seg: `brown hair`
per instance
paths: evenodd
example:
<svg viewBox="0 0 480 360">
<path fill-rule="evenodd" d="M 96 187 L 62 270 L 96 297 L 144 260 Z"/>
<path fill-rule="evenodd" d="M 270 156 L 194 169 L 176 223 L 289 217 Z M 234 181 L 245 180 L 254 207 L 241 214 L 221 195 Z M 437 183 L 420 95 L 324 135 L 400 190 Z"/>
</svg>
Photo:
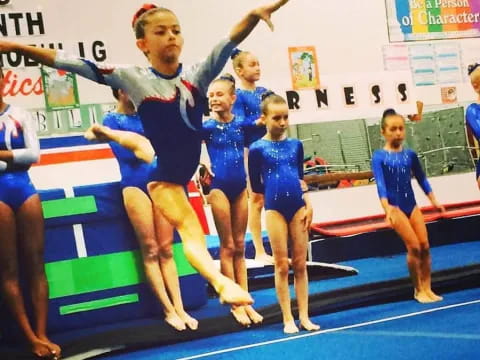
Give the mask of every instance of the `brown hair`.
<svg viewBox="0 0 480 360">
<path fill-rule="evenodd" d="M 381 129 L 384 130 L 386 125 L 387 118 L 394 116 L 399 116 L 403 118 L 400 114 L 399 114 L 392 108 L 388 108 L 383 112 L 381 120 Z"/>
<path fill-rule="evenodd" d="M 136 39 L 140 39 L 145 37 L 145 27 L 148 23 L 149 17 L 157 13 L 162 12 L 169 12 L 174 14 L 174 12 L 166 8 L 161 7 L 157 7 L 152 4 L 144 4 L 134 15 L 132 22 L 132 27 L 133 27 Z"/>
<path fill-rule="evenodd" d="M 281 96 L 276 94 L 272 91 L 268 90 L 262 95 L 261 110 L 261 111 L 263 115 L 267 115 L 268 111 L 268 106 L 271 104 L 286 104 L 286 100 L 282 97 Z"/>
</svg>

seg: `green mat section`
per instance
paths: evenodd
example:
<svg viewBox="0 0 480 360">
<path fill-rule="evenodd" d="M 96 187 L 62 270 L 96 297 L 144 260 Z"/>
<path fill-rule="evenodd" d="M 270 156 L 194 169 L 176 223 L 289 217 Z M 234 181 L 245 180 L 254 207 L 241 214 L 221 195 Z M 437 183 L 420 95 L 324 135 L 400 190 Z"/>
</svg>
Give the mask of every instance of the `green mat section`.
<svg viewBox="0 0 480 360">
<path fill-rule="evenodd" d="M 111 289 L 134 285 L 144 282 L 145 278 L 141 256 L 140 252 L 138 250 L 67 260 L 49 263 L 45 265 L 47 277 L 49 285 L 49 295 L 50 299 Z M 188 262 L 183 252 L 183 247 L 181 243 L 173 244 L 174 256 L 179 276 L 184 276 L 197 273 L 196 271 Z"/>
<path fill-rule="evenodd" d="M 74 304 L 62 306 L 59 309 L 61 315 L 66 315 L 81 312 L 89 311 L 94 310 L 115 306 L 133 303 L 138 302 L 139 298 L 138 294 L 131 294 L 119 296 L 96 300 Z"/>
<path fill-rule="evenodd" d="M 81 196 L 77 197 L 43 201 L 42 206 L 45 219 L 59 217 L 84 214 L 93 213 L 97 212 L 97 208 L 94 196 L 91 195 L 87 196 Z"/>
</svg>

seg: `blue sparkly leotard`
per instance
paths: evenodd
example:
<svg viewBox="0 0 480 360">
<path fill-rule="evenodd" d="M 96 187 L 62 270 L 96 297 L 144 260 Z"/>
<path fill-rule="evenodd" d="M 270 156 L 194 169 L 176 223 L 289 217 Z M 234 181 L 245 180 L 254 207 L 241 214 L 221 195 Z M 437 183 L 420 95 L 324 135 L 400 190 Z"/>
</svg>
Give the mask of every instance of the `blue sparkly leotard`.
<svg viewBox="0 0 480 360">
<path fill-rule="evenodd" d="M 236 89 L 236 95 L 237 97 L 232 110 L 232 113 L 244 119 L 245 119 L 246 124 L 253 124 L 261 115 L 261 111 L 260 107 L 262 94 L 268 90 L 263 87 L 256 87 L 254 91 L 240 89 Z M 263 137 L 266 133 L 266 129 L 264 126 L 254 127 L 245 139 L 245 147 L 249 147 L 254 142 Z"/>
<path fill-rule="evenodd" d="M 150 140 L 157 156 L 157 165 L 152 173 L 152 181 L 163 181 L 182 185 L 186 185 L 196 171 L 200 159 L 202 117 L 207 102 L 205 94 L 210 83 L 218 74 L 228 60 L 232 50 L 236 46 L 233 42 L 225 40 L 216 46 L 206 60 L 184 71 L 180 64 L 176 74 L 169 76 L 164 75 L 151 68 L 144 68 L 136 66 L 122 66 L 100 65 L 87 60 L 67 56 L 64 52 L 58 50 L 54 67 L 77 73 L 91 80 L 124 90 L 129 96 L 136 108 L 142 122 L 146 137 Z"/>
<path fill-rule="evenodd" d="M 432 190 L 430 185 L 422 169 L 416 153 L 410 149 L 404 149 L 398 152 L 390 152 L 383 149 L 379 149 L 374 151 L 372 158 L 372 170 L 376 181 L 379 198 L 387 198 L 390 205 L 399 207 L 409 218 L 416 205 L 416 202 L 411 183 L 411 178 L 413 173 L 424 193 L 428 195 Z"/>
<path fill-rule="evenodd" d="M 257 193 L 264 193 L 265 197 L 265 210 L 277 210 L 285 219 L 289 223 L 300 208 L 305 206 L 300 181 L 303 177 L 303 158 L 304 156 L 302 143 L 297 139 L 288 138 L 281 141 L 273 141 L 262 139 L 257 141 L 250 146 L 248 163 L 249 163 L 249 174 L 252 190 Z"/>
<path fill-rule="evenodd" d="M 0 161 L 0 201 L 8 205 L 13 211 L 17 211 L 20 207 L 28 198 L 37 193 L 32 183 L 28 174 L 28 170 L 32 164 L 38 161 L 40 150 L 34 122 L 29 113 L 20 108 L 9 105 L 0 115 L 0 150 L 10 150 L 13 154 L 13 162 L 9 165 L 4 161 Z"/>
<path fill-rule="evenodd" d="M 147 185 L 150 180 L 150 176 L 153 169 L 154 163 L 148 164 L 136 157 L 133 152 L 117 143 L 112 141 L 109 144 L 119 164 L 121 176 L 121 184 L 122 188 L 129 187 L 138 187 L 147 193 Z M 137 114 L 130 115 L 122 114 L 115 112 L 111 112 L 106 114 L 103 120 L 103 125 L 115 130 L 129 131 L 144 135 L 142 124 Z"/>
<path fill-rule="evenodd" d="M 480 142 L 480 104 L 474 103 L 469 105 L 466 111 L 466 122 L 469 127 L 473 133 L 476 139 Z M 478 161 L 476 168 L 476 178 L 478 179 L 480 176 L 480 161 Z"/>
<path fill-rule="evenodd" d="M 244 141 L 247 134 L 251 133 L 253 127 L 246 125 L 241 117 L 235 116 L 232 121 L 225 123 L 212 119 L 207 120 L 203 125 L 204 139 L 205 140 L 212 166 L 212 170 L 215 175 L 212 180 L 211 189 L 218 189 L 224 192 L 230 202 L 233 202 L 246 187 L 246 177 L 244 161 Z"/>
</svg>

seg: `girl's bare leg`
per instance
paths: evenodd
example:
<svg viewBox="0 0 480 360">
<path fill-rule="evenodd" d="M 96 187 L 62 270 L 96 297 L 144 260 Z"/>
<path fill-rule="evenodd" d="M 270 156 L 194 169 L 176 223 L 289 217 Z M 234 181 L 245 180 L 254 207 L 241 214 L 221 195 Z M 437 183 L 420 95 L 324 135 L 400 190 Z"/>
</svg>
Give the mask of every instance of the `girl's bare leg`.
<svg viewBox="0 0 480 360">
<path fill-rule="evenodd" d="M 247 225 L 248 213 L 248 199 L 247 192 L 245 189 L 235 200 L 231 206 L 231 213 L 232 235 L 235 249 L 234 254 L 234 267 L 236 282 L 244 289 L 248 292 L 248 279 L 245 258 L 245 234 Z M 257 324 L 263 321 L 263 317 L 249 305 L 244 307 L 244 309 L 250 321 Z"/>
<path fill-rule="evenodd" d="M 416 207 L 412 213 L 410 217 L 410 222 L 419 240 L 420 246 L 420 271 L 421 269 L 420 281 L 422 282 L 422 286 L 424 290 L 428 296 L 432 301 L 441 301 L 443 298 L 434 293 L 431 288 L 431 259 L 429 243 L 428 238 L 428 234 L 423 216 L 420 210 Z"/>
<path fill-rule="evenodd" d="M 164 282 L 174 307 L 177 314 L 190 330 L 196 330 L 198 327 L 198 321 L 187 313 L 184 308 L 181 293 L 177 268 L 173 256 L 173 252 L 174 228 L 161 214 L 158 209 L 154 208 L 154 217 L 156 238 L 159 248 L 159 252 L 160 266 Z"/>
<path fill-rule="evenodd" d="M 304 228 L 304 218 L 305 208 L 303 207 L 298 210 L 289 225 L 289 229 L 292 243 L 292 265 L 294 273 L 295 287 L 301 327 L 309 331 L 318 330 L 320 326 L 311 322 L 308 311 L 308 302 L 309 298 L 308 291 L 308 275 L 306 266 L 308 242 L 308 234 Z"/>
<path fill-rule="evenodd" d="M 140 246 L 146 278 L 156 297 L 162 305 L 165 315 L 165 321 L 175 329 L 181 331 L 186 329 L 184 321 L 178 316 L 166 290 L 159 262 L 159 247 L 156 238 L 152 204 L 147 195 L 140 189 L 136 187 L 128 187 L 123 190 L 124 205 L 130 221 L 134 229 Z"/>
<path fill-rule="evenodd" d="M 418 238 L 407 217 L 404 212 L 397 208 L 392 211 L 393 225 L 394 229 L 403 241 L 407 249 L 407 263 L 410 275 L 414 288 L 414 298 L 421 303 L 431 302 L 430 298 L 425 290 L 421 281 L 421 271 L 420 248 L 420 243 Z"/>
<path fill-rule="evenodd" d="M 299 330 L 295 323 L 291 308 L 291 303 L 288 280 L 289 265 L 287 244 L 288 240 L 288 226 L 283 216 L 278 212 L 274 210 L 266 210 L 266 221 L 268 234 L 272 248 L 275 265 L 275 286 L 277 295 L 282 313 L 285 333 L 297 333 Z"/>
<path fill-rule="evenodd" d="M 171 224 L 177 229 L 183 242 L 185 255 L 190 263 L 214 288 L 220 296 L 220 301 L 236 305 L 247 305 L 253 303 L 253 300 L 249 294 L 234 282 L 223 275 L 216 268 L 212 258 L 207 249 L 205 237 L 201 226 L 196 215 L 187 198 L 181 185 L 164 182 L 153 182 L 149 184 L 149 192 L 154 204 L 166 219 Z"/>
<path fill-rule="evenodd" d="M 19 284 L 18 267 L 17 230 L 15 214 L 8 205 L 0 201 L 0 244 L 1 248 L 0 255 L 0 278 L 3 297 L 15 320 L 19 326 L 23 334 L 30 345 L 32 353 L 40 357 L 46 357 L 52 355 L 52 350 L 54 350 L 50 345 L 38 338 L 38 336 L 34 331 L 30 323 L 26 312 L 24 300 Z M 42 319 L 47 317 L 41 314 L 41 303 L 36 302 L 40 307 L 36 311 L 40 310 L 40 317 L 37 316 L 37 324 L 40 319 L 40 328 Z M 24 254 L 28 257 L 28 249 Z"/>
</svg>

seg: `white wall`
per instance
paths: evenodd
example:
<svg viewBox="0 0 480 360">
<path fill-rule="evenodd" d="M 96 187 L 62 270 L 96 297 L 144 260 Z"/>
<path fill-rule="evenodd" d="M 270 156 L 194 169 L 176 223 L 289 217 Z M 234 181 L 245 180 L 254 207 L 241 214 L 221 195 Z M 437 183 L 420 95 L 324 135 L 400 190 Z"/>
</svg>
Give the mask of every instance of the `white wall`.
<svg viewBox="0 0 480 360">
<path fill-rule="evenodd" d="M 272 34 L 263 23 L 253 33 L 240 47 L 257 53 L 262 65 L 262 85 L 280 91 L 291 89 L 288 56 L 288 46 L 315 45 L 319 62 L 320 76 L 350 73 L 383 71 L 382 45 L 389 44 L 384 0 L 292 0 L 274 16 L 273 21 L 277 29 Z M 62 42 L 66 45 L 97 40 L 105 42 L 109 63 L 131 63 L 147 65 L 145 59 L 136 47 L 130 24 L 133 13 L 145 0 L 100 1 L 96 0 L 71 1 L 59 0 L 12 0 L 10 4 L 0 8 L 0 12 L 41 11 L 44 17 L 46 34 L 42 36 L 11 36 L 10 39 L 28 43 Z M 248 0 L 236 1 L 214 0 L 191 1 L 161 0 L 162 5 L 175 11 L 179 17 L 185 39 L 185 45 L 182 58 L 185 63 L 191 63 L 205 56 L 219 39 L 227 35 L 232 25 L 248 10 L 269 1 Z M 374 186 L 363 187 L 319 192 L 312 195 L 316 207 L 315 220 L 320 221 L 381 213 Z M 58 165 L 32 169 L 33 180 L 41 187 L 66 183 L 84 182 L 118 178 L 118 174 L 111 163 L 106 167 L 98 162 L 86 162 L 80 165 Z M 447 202 L 464 201 L 479 198 L 473 174 L 465 174 L 430 179 L 440 201 Z M 79 90 L 82 103 L 112 102 L 110 90 L 80 79 Z M 8 101 L 29 108 L 37 107 L 43 103 L 43 96 L 11 97 Z M 438 90 L 434 87 L 425 87 L 418 90 L 417 96 L 428 104 L 438 103 Z M 458 40 L 467 51 L 464 61 L 469 62 L 475 55 L 478 39 Z M 321 112 L 305 112 L 305 122 L 326 121 Z M 468 83 L 456 85 L 464 98 L 475 99 Z M 424 197 L 420 194 L 416 197 L 423 204 Z M 81 174 L 88 174 L 93 177 L 87 179 Z M 358 117 L 353 110 L 352 118 Z M 231 71 L 229 64 L 226 70 Z"/>
</svg>

